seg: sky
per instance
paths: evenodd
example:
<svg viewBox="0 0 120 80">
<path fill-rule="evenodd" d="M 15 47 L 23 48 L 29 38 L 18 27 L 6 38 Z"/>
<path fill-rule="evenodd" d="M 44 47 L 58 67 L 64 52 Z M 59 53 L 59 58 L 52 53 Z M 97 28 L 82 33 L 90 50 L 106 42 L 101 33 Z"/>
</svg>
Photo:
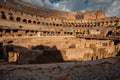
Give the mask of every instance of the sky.
<svg viewBox="0 0 120 80">
<path fill-rule="evenodd" d="M 100 9 L 105 11 L 106 15 L 106 16 L 110 17 L 108 16 L 115 16 L 120 17 L 120 0 L 25 0 L 23 1 L 29 2 L 35 5 L 41 6 L 46 8 L 56 10 L 66 11 L 73 12 L 71 11 L 80 12 L 78 11 L 82 12 L 81 11 L 83 12 L 96 10 L 100 10 Z"/>
</svg>

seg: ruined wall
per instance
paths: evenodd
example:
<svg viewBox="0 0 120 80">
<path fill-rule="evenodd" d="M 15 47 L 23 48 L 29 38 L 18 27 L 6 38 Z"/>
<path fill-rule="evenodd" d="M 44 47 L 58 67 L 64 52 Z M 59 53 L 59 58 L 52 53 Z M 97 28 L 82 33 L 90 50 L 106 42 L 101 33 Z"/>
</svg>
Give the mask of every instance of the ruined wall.
<svg viewBox="0 0 120 80">
<path fill-rule="evenodd" d="M 106 18 L 105 15 L 104 11 L 100 10 L 96 11 L 94 11 L 85 13 L 84 18 L 85 19 L 95 19 Z"/>
<path fill-rule="evenodd" d="M 7 51 L 4 52 L 7 54 L 12 52 L 12 54 L 16 54 L 16 52 L 19 56 L 17 58 L 18 61 L 17 62 L 21 64 L 35 63 L 40 63 L 57 62 L 75 61 L 79 61 L 94 60 L 101 59 L 110 57 L 114 57 L 118 54 L 119 50 L 119 44 L 115 45 L 114 41 L 110 40 L 91 40 L 81 39 L 77 39 L 73 37 L 38 37 L 33 37 L 29 38 L 19 38 L 13 39 L 15 38 L 10 38 L 6 40 L 5 38 L 1 39 L 0 38 L 0 42 L 3 42 L 3 49 Z M 12 46 L 10 48 L 10 42 L 9 44 L 10 40 L 12 42 Z M 15 56 L 16 58 L 16 55 L 11 58 L 11 59 L 15 60 L 14 59 Z M 11 51 L 8 50 L 11 48 L 13 48 L 13 50 Z M 11 62 L 13 61 L 11 60 L 10 60 Z M 30 57 L 33 56 L 32 58 Z"/>
<path fill-rule="evenodd" d="M 48 54 L 51 53 L 49 57 L 53 56 L 54 55 L 59 61 L 59 59 L 57 55 L 52 53 L 57 53 L 61 55 L 62 59 L 65 61 L 77 61 L 92 60 L 105 58 L 110 57 L 114 57 L 117 53 L 119 49 L 118 46 L 120 38 L 120 19 L 115 17 L 110 17 L 106 18 L 104 12 L 100 10 L 96 11 L 81 13 L 83 12 L 63 12 L 59 11 L 49 10 L 36 6 L 20 1 L 14 1 L 10 0 L 5 3 L 0 2 L 0 38 L 1 36 L 0 42 L 3 43 L 3 47 L 8 46 L 11 41 L 14 46 L 14 47 L 19 46 L 27 48 L 30 50 L 25 50 L 25 54 L 28 55 L 27 53 L 35 47 L 35 50 L 41 50 L 41 45 L 43 48 L 42 47 L 44 58 L 48 57 Z M 8 54 L 12 54 L 9 56 L 17 56 L 13 54 L 15 53 L 16 55 L 16 52 L 12 52 L 8 50 L 9 52 L 4 52 Z M 17 54 L 19 54 L 23 52 L 17 51 Z M 64 17 L 60 15 L 64 15 L 66 17 Z M 30 57 L 28 57 L 28 60 L 30 60 Z M 16 58 L 12 59 L 16 61 Z M 50 11 L 52 13 L 47 13 Z M 35 58 L 33 60 L 37 58 L 35 56 Z M 8 51 L 7 50 L 3 50 L 6 51 Z"/>
<path fill-rule="evenodd" d="M 35 15 L 31 15 L 33 14 L 23 12 L 9 8 L 7 8 L 3 6 L 1 6 L 0 9 L 0 28 L 1 37 L 4 36 L 11 36 L 9 37 L 20 36 L 18 35 L 23 36 L 73 36 L 90 37 L 96 37 L 96 36 L 100 37 L 105 36 L 105 37 L 109 35 L 108 33 L 111 31 L 112 36 L 119 36 L 120 26 L 119 27 L 120 20 L 118 18 L 114 17 L 105 18 L 95 19 L 90 20 L 88 19 L 77 20 L 69 19 L 56 18 L 46 17 L 42 17 Z M 95 11 L 93 15 L 92 11 L 88 16 L 92 14 L 93 16 L 96 12 Z M 101 11 L 97 11 L 98 13 Z M 86 14 L 88 14 L 87 12 Z"/>
</svg>

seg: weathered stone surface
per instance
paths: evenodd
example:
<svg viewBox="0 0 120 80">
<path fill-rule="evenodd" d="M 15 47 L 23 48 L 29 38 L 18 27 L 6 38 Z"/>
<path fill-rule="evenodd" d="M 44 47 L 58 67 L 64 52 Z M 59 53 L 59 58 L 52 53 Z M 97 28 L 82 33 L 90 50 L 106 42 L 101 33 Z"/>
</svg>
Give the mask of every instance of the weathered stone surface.
<svg viewBox="0 0 120 80">
<path fill-rule="evenodd" d="M 17 61 L 16 62 L 21 64 L 36 63 L 40 63 L 45 61 L 45 63 L 49 62 L 72 61 L 78 61 L 95 60 L 105 58 L 114 57 L 116 56 L 120 49 L 119 50 L 119 45 L 115 45 L 113 40 L 93 40 L 81 39 L 77 39 L 74 37 L 31 37 L 27 38 L 23 37 L 25 38 L 6 38 L 8 39 L 4 38 L 0 39 L 1 42 L 4 42 L 2 47 L 4 50 L 4 54 L 6 54 L 5 58 L 6 56 L 7 58 L 7 54 L 13 52 L 13 54 L 17 54 L 12 57 L 15 58 L 16 58 L 16 55 L 20 54 L 17 57 Z M 12 45 L 7 43 L 11 41 L 12 41 Z"/>
<path fill-rule="evenodd" d="M 32 5 L 21 0 L 0 0 L 0 80 L 120 80 L 120 57 L 116 57 L 114 56 L 120 56 L 120 18 L 112 17 L 106 17 L 104 12 L 101 10 L 94 11 L 82 13 L 83 12 L 65 12 L 53 10 L 44 9 L 44 8 Z M 67 61 L 85 61 L 87 62 L 65 62 Z M 108 58 L 110 57 L 115 57 L 108 59 L 104 59 L 102 58 Z M 14 63 L 19 64 L 24 64 L 20 65 L 11 64 Z M 102 61 L 97 59 L 103 59 Z M 44 64 L 48 62 L 50 64 Z M 33 65 L 27 65 L 31 63 Z M 10 65 L 10 63 L 7 62 L 12 62 Z M 92 60 L 90 61 L 86 61 L 88 60 Z M 91 61 L 94 60 L 96 61 Z"/>
<path fill-rule="evenodd" d="M 74 49 L 66 49 L 63 55 L 64 56 L 64 60 L 67 61 L 80 61 L 85 59 L 85 55 L 89 54 L 88 55 L 93 55 L 93 51 L 94 52 L 92 49 L 88 48 L 80 48 L 82 49 L 78 48 L 80 49 L 72 48 Z M 88 56 L 88 57 L 89 57 L 90 56 Z M 88 58 L 88 60 L 89 60 L 89 59 Z M 91 59 L 90 58 L 90 60 L 91 60 Z"/>
<path fill-rule="evenodd" d="M 43 64 L 26 65 L 0 65 L 0 80 L 31 80 L 120 80 L 120 57 L 116 57 L 107 59 L 93 61 L 79 62 L 73 62 L 59 63 Z"/>
</svg>

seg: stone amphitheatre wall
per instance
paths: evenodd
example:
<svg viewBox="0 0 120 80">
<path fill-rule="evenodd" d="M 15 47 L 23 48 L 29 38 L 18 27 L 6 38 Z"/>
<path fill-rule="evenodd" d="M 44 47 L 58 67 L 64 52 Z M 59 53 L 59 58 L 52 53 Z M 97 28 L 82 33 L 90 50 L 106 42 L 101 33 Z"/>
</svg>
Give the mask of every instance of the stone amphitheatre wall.
<svg viewBox="0 0 120 80">
<path fill-rule="evenodd" d="M 45 36 L 47 37 L 30 37 L 32 38 L 28 37 L 22 37 L 18 38 L 20 37 L 12 38 L 4 38 L 0 39 L 0 42 L 3 42 L 3 45 L 7 45 L 9 43 L 7 42 L 12 42 L 13 45 L 24 46 L 22 47 L 31 48 L 33 46 L 41 45 L 48 46 L 52 48 L 53 46 L 57 46 L 55 47 L 59 50 L 71 48 L 79 48 L 77 49 L 82 48 L 90 48 L 92 44 L 95 48 L 95 46 L 98 48 L 103 48 L 101 47 L 105 48 L 109 47 L 114 46 L 114 41 L 110 40 L 93 40 L 79 39 L 75 39 L 77 38 L 70 36 L 72 37 L 65 37 L 67 36 L 59 37 L 55 36 L 57 37 L 52 36 L 54 37 Z"/>
<path fill-rule="evenodd" d="M 49 10 L 36 6 L 17 0 L 10 0 L 6 2 L 1 2 L 4 0 L 0 0 L 0 38 L 1 36 L 0 42 L 3 43 L 3 52 L 6 54 L 11 54 L 17 56 L 17 54 L 27 54 L 22 56 L 25 56 L 21 58 L 21 59 L 23 63 L 25 59 L 27 61 L 26 62 L 30 60 L 32 55 L 29 53 L 32 53 L 38 57 L 42 57 L 40 56 L 35 54 L 40 51 L 40 55 L 43 53 L 42 59 L 44 56 L 46 60 L 48 57 L 54 56 L 52 54 L 56 52 L 53 51 L 57 51 L 57 53 L 61 53 L 62 57 L 63 59 L 64 57 L 64 61 L 75 61 L 92 60 L 105 58 L 110 57 L 114 57 L 117 53 L 119 49 L 119 43 L 120 37 L 119 39 L 120 31 L 120 19 L 115 17 L 105 17 L 105 13 L 101 10 L 83 13 L 79 12 L 64 12 L 52 10 Z M 58 57 L 57 55 L 57 59 L 59 60 Z M 64 17 L 62 16 L 60 15 L 64 15 Z M 57 54 L 55 54 L 55 58 Z M 35 53 L 34 51 L 35 48 Z"/>
<path fill-rule="evenodd" d="M 57 17 L 53 18 L 49 16 L 50 17 L 42 17 L 28 13 L 25 13 L 18 10 L 16 10 L 2 6 L 0 6 L 0 20 L 1 18 L 0 27 L 0 32 L 2 33 L 1 36 L 6 36 L 3 34 L 7 33 L 10 35 L 8 36 L 23 35 L 24 37 L 25 33 L 27 35 L 34 35 L 38 36 L 40 35 L 45 36 L 45 35 L 49 36 L 53 35 L 54 36 L 62 35 L 63 36 L 67 35 L 68 36 L 72 36 L 79 35 L 77 36 L 94 35 L 101 36 L 106 35 L 110 31 L 114 29 L 117 31 L 117 32 L 115 32 L 119 34 L 119 30 L 118 28 L 118 32 L 114 26 L 118 26 L 119 29 L 120 22 L 120 20 L 118 18 L 114 17 L 105 18 L 95 19 L 90 20 L 88 19 L 81 19 L 77 20 L 71 19 L 65 19 L 59 18 Z M 92 12 L 89 12 L 84 14 L 90 14 L 94 13 L 94 14 L 98 12 L 102 13 L 102 11 L 96 11 Z M 12 34 L 14 35 L 11 35 Z"/>
<path fill-rule="evenodd" d="M 84 13 L 82 12 L 68 12 L 53 10 L 45 9 L 45 8 L 38 6 L 36 6 L 26 2 L 24 2 L 21 0 L 16 0 L 18 1 L 14 0 L 10 0 L 6 2 L 7 5 L 5 6 L 10 7 L 16 10 L 17 9 L 24 12 L 33 14 L 34 16 L 34 14 L 44 17 L 42 16 L 46 17 L 50 17 L 49 16 L 53 18 L 57 18 L 70 19 L 94 19 L 101 18 L 105 18 L 105 13 L 102 11 L 101 10 Z M 3 2 L 3 0 L 0 1 Z"/>
</svg>

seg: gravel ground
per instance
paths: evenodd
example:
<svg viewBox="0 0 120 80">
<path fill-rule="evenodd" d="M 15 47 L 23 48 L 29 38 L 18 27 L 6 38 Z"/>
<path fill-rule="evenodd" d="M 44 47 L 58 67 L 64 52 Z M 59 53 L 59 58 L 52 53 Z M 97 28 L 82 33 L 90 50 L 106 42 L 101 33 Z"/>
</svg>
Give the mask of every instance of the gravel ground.
<svg viewBox="0 0 120 80">
<path fill-rule="evenodd" d="M 93 61 L 78 62 L 74 62 L 58 63 L 43 64 L 25 65 L 16 65 L 8 64 L 0 65 L 0 80 L 120 80 L 120 57 L 117 57 L 113 58 L 105 59 Z"/>
</svg>

